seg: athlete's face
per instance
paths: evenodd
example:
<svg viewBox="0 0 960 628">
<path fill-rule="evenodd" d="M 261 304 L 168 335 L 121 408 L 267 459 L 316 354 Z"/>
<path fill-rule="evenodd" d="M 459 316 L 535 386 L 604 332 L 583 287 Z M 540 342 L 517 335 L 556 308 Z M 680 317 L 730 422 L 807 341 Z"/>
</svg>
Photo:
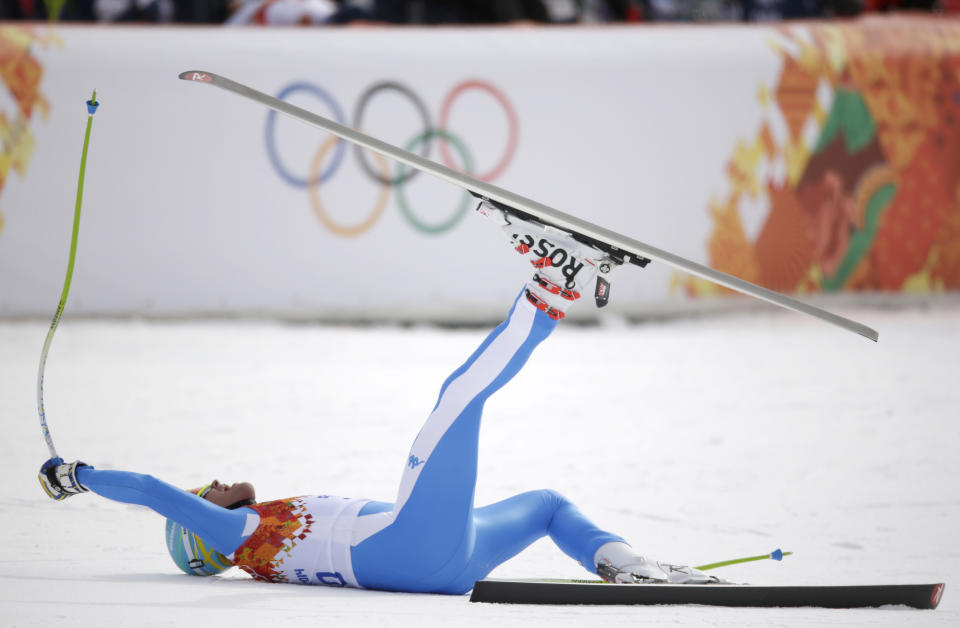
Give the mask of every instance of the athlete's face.
<svg viewBox="0 0 960 628">
<path fill-rule="evenodd" d="M 247 482 L 242 482 L 231 484 L 222 483 L 217 480 L 213 480 L 210 485 L 210 489 L 204 496 L 204 498 L 221 507 L 227 507 L 242 501 L 256 499 L 255 491 L 253 485 Z"/>
</svg>

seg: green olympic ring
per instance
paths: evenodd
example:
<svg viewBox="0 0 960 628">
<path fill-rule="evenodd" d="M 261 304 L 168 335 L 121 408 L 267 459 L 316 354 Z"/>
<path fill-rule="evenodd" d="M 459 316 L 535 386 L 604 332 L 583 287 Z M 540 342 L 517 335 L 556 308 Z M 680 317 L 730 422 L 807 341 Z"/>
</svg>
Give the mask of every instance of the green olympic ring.
<svg viewBox="0 0 960 628">
<path fill-rule="evenodd" d="M 403 192 L 403 185 L 395 185 L 398 208 L 411 225 L 422 233 L 434 235 L 441 233 L 455 226 L 463 217 L 471 204 L 472 195 L 468 191 L 464 190 L 464 199 L 449 218 L 442 222 L 435 224 L 429 224 L 419 219 L 412 211 Z M 439 137 L 453 145 L 464 163 L 466 173 L 472 175 L 474 170 L 472 157 L 463 142 L 446 130 L 438 129 L 430 129 L 413 138 L 405 148 L 409 153 L 428 140 Z M 406 166 L 400 163 L 394 180 L 401 180 L 405 173 Z"/>
</svg>

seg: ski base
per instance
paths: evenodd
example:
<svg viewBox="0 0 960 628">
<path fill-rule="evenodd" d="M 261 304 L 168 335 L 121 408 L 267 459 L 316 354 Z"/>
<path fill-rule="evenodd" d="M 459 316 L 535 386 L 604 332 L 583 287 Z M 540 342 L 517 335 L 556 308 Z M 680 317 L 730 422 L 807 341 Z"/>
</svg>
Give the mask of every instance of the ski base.
<svg viewBox="0 0 960 628">
<path fill-rule="evenodd" d="M 538 222 L 556 227 L 608 253 L 619 263 L 630 263 L 642 266 L 653 260 L 728 288 L 783 307 L 815 317 L 861 335 L 873 341 L 878 341 L 878 332 L 862 324 L 788 296 L 625 236 L 473 177 L 353 129 L 214 73 L 201 71 L 188 71 L 178 74 L 181 80 L 209 84 L 255 102 L 330 133 L 355 145 L 371 150 L 403 164 L 463 188 L 475 196 L 496 204 L 519 216 L 534 218 Z"/>
<path fill-rule="evenodd" d="M 470 600 L 475 602 L 558 605 L 562 604 L 597 605 L 703 605 L 737 607 L 798 607 L 853 608 L 901 605 L 921 609 L 934 609 L 940 603 L 945 584 L 801 586 L 770 586 L 729 584 L 686 585 L 664 584 L 614 584 L 586 581 L 540 580 L 507 580 L 487 579 L 476 582 Z"/>
</svg>

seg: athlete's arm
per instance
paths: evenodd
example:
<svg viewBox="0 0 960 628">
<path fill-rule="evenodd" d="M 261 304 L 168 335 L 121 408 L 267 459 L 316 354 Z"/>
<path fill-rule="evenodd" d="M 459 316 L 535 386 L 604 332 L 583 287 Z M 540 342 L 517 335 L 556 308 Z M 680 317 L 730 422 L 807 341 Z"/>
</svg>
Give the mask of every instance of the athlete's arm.
<svg viewBox="0 0 960 628">
<path fill-rule="evenodd" d="M 114 501 L 145 506 L 174 521 L 202 538 L 219 552 L 229 555 L 239 546 L 243 539 L 248 516 L 258 517 L 251 509 L 243 508 L 232 510 L 219 506 L 192 493 L 171 485 L 150 475 L 126 471 L 108 470 L 99 470 L 81 463 L 72 467 L 73 477 L 82 492 L 89 490 Z"/>
</svg>

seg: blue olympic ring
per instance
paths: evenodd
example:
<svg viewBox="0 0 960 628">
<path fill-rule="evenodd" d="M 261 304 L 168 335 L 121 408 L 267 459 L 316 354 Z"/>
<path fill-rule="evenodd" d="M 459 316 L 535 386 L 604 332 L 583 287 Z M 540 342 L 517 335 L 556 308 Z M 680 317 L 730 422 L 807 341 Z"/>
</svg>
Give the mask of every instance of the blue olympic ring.
<svg viewBox="0 0 960 628">
<path fill-rule="evenodd" d="M 266 140 L 268 155 L 275 169 L 281 177 L 294 186 L 306 188 L 311 184 L 326 182 L 334 173 L 344 158 L 345 146 L 343 142 L 338 142 L 333 158 L 329 166 L 313 181 L 308 181 L 306 177 L 299 177 L 291 173 L 286 169 L 281 161 L 276 147 L 275 136 L 275 128 L 277 116 L 277 112 L 272 110 L 268 114 L 266 128 Z M 334 98 L 321 88 L 307 83 L 300 82 L 291 84 L 282 90 L 276 97 L 282 100 L 296 91 L 306 91 L 311 93 L 327 104 L 333 110 L 335 121 L 342 125 L 346 124 L 342 110 Z"/>
</svg>

